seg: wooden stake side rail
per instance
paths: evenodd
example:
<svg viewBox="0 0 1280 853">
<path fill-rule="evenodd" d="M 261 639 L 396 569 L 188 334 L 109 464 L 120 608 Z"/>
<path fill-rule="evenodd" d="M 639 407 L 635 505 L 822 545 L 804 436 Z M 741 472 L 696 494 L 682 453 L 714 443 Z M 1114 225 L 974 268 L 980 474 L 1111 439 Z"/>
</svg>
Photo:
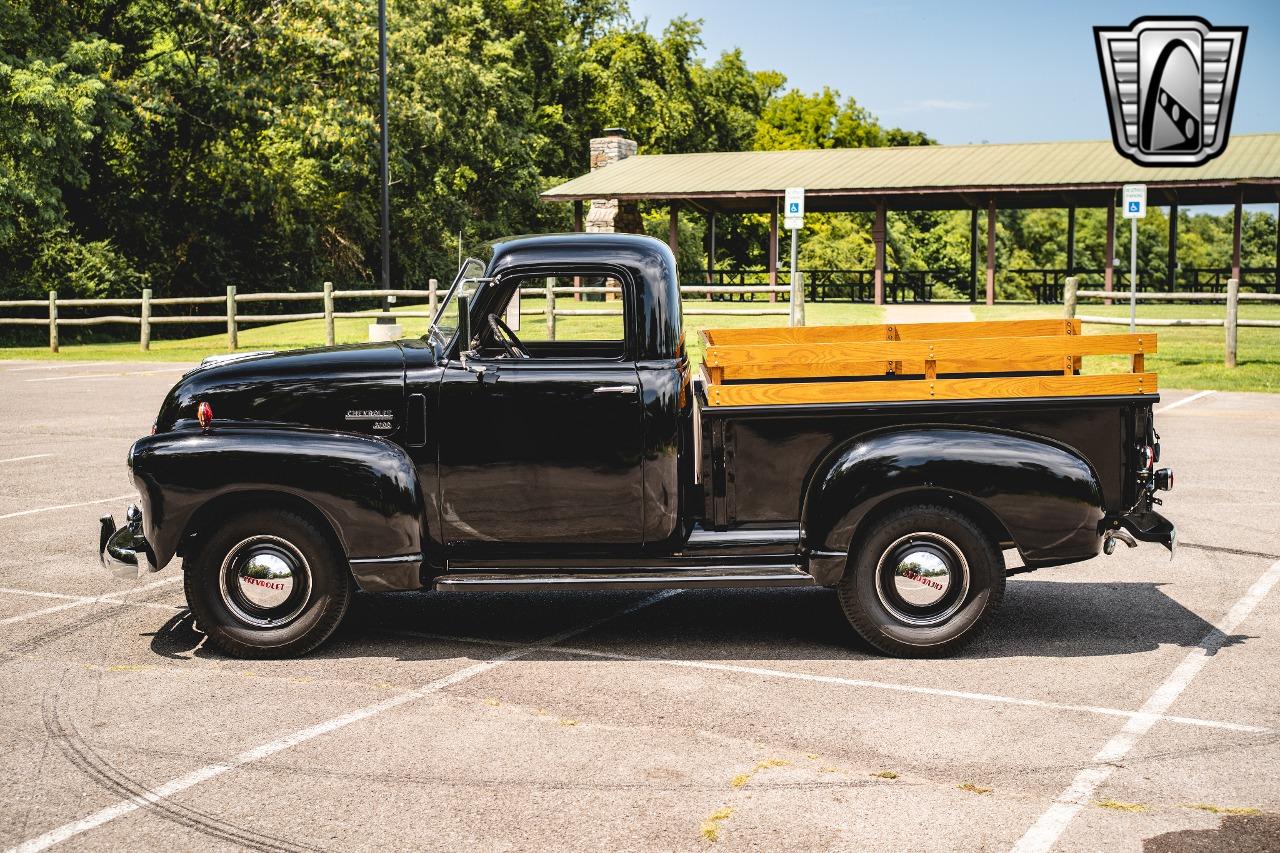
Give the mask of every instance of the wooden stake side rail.
<svg viewBox="0 0 1280 853">
<path fill-rule="evenodd" d="M 1075 357 L 1089 355 L 1142 355 L 1157 351 L 1155 334 L 1146 333 L 1079 336 L 1055 336 L 849 342 L 796 345 L 745 345 L 713 346 L 707 350 L 703 360 L 715 382 L 750 379 L 820 377 L 893 373 L 968 372 L 1007 370 L 1057 370 L 1067 373 L 1075 371 Z M 886 363 L 901 362 L 901 369 L 885 369 Z"/>
<path fill-rule="evenodd" d="M 751 345 L 829 343 L 867 341 L 949 339 L 1075 335 L 1081 335 L 1081 322 L 1077 319 L 1036 319 L 1000 321 L 784 327 L 719 329 L 706 329 L 700 332 L 704 347 L 739 344 Z"/>
<path fill-rule="evenodd" d="M 961 379 L 778 383 L 772 384 L 711 385 L 706 388 L 709 406 L 742 406 L 911 401 L 942 399 L 979 399 L 1151 394 L 1158 390 L 1156 375 L 1151 373 L 1126 373 L 1122 374 L 1080 376 L 988 377 Z"/>
<path fill-rule="evenodd" d="M 1149 333 L 1082 336 L 1079 320 L 1048 320 L 720 330 L 704 330 L 704 373 L 710 406 L 739 406 L 950 399 L 1147 394 L 1157 391 L 1156 375 L 1145 372 L 1145 354 L 1157 352 L 1157 337 Z M 1132 373 L 1079 376 L 1082 357 L 1098 355 L 1130 355 Z M 945 376 L 957 373 L 988 374 L 961 378 Z M 893 378 L 903 374 L 913 375 L 910 379 Z M 1044 375 L 1008 375 L 1033 372 Z"/>
</svg>

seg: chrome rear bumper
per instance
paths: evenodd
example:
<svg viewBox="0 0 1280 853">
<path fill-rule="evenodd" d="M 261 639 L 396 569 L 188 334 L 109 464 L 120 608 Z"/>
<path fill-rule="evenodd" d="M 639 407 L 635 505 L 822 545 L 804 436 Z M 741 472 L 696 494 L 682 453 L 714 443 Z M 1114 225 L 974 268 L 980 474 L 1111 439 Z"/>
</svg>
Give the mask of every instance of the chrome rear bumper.
<svg viewBox="0 0 1280 853">
<path fill-rule="evenodd" d="M 1175 525 L 1153 509 L 1126 515 L 1119 519 L 1120 525 L 1140 541 L 1163 544 L 1169 551 L 1172 558 L 1176 552 L 1177 539 Z"/>
<path fill-rule="evenodd" d="M 118 528 L 111 514 L 100 517 L 99 561 L 118 578 L 135 579 L 146 573 L 157 571 L 150 555 L 150 550 L 142 530 L 142 516 L 136 504 L 126 508 L 124 527 Z"/>
</svg>

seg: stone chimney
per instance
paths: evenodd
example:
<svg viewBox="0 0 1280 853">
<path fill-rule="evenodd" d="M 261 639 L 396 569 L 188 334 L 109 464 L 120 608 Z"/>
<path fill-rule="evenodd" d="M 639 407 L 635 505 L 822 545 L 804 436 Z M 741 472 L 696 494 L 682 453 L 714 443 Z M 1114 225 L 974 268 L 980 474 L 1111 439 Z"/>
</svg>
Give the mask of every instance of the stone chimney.
<svg viewBox="0 0 1280 853">
<path fill-rule="evenodd" d="M 596 199 L 591 201 L 590 208 L 586 215 L 585 230 L 589 233 L 642 233 L 642 222 L 635 202 L 620 202 L 615 199 Z M 617 127 L 604 129 L 602 137 L 590 139 L 590 165 L 593 172 L 637 153 L 638 147 L 636 141 L 626 138 L 626 129 Z"/>
</svg>

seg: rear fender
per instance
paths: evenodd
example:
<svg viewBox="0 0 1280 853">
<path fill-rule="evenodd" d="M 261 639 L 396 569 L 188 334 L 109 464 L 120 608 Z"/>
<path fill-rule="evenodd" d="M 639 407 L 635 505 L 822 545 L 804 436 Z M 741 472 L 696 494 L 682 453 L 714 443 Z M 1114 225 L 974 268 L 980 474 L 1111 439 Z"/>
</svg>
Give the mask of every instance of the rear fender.
<svg viewBox="0 0 1280 853">
<path fill-rule="evenodd" d="M 326 518 L 355 570 L 357 580 L 364 589 L 401 589 L 419 587 L 418 571 L 423 550 L 423 501 L 415 466 L 401 448 L 383 439 L 305 429 L 226 428 L 204 433 L 181 431 L 141 438 L 130 452 L 130 468 L 142 499 L 144 532 L 159 569 L 170 561 L 202 509 L 214 503 L 220 512 L 232 510 L 242 492 L 247 506 L 272 493 L 307 502 Z M 363 578 L 361 566 L 373 575 Z M 389 571 L 394 577 L 376 577 Z"/>
<path fill-rule="evenodd" d="M 1080 560 L 1095 556 L 1100 550 L 1100 525 L 1104 503 L 1097 476 L 1085 459 L 1067 448 L 1025 436 L 979 429 L 937 427 L 886 431 L 856 438 L 834 450 L 820 465 L 811 479 L 802 510 L 803 527 L 814 573 L 822 582 L 833 583 L 843 574 L 846 559 L 862 525 L 882 506 L 907 504 L 913 492 L 936 499 L 937 494 L 955 494 L 966 503 L 979 505 L 1009 534 L 1025 560 Z"/>
</svg>

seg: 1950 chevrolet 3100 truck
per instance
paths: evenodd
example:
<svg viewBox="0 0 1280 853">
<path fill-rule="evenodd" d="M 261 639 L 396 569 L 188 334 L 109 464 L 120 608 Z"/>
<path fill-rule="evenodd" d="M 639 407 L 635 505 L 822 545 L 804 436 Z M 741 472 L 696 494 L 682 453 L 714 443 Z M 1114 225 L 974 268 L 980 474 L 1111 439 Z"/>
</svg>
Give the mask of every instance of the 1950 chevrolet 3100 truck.
<svg viewBox="0 0 1280 853">
<path fill-rule="evenodd" d="M 1016 548 L 1025 569 L 1086 560 L 1136 538 L 1174 547 L 1174 527 L 1151 508 L 1172 474 L 1154 467 L 1160 453 L 1152 415 L 1156 384 L 1141 362 L 1155 347 L 1154 335 L 1080 335 L 1078 321 L 1048 320 L 983 323 L 714 330 L 703 332 L 704 362 L 696 380 L 686 348 L 675 262 L 668 246 L 645 236 L 572 234 L 497 242 L 488 265 L 467 261 L 423 339 L 235 357 L 192 370 L 165 397 L 151 435 L 135 442 L 127 458 L 140 498 L 119 530 L 109 515 L 102 520 L 100 548 L 104 561 L 133 576 L 183 557 L 186 595 L 199 627 L 227 654 L 250 657 L 302 654 L 324 641 L 340 622 L 355 590 L 507 591 L 537 589 L 633 589 L 819 585 L 833 587 L 852 627 L 875 648 L 894 655 L 937 655 L 953 650 L 987 623 L 1002 598 L 1007 570 L 1002 550 Z M 604 289 L 619 298 L 595 303 L 595 340 L 522 340 L 514 330 L 521 286 L 546 291 L 551 279 Z M 1132 355 L 1134 372 L 1084 376 L 1080 357 L 1102 353 Z"/>
</svg>

